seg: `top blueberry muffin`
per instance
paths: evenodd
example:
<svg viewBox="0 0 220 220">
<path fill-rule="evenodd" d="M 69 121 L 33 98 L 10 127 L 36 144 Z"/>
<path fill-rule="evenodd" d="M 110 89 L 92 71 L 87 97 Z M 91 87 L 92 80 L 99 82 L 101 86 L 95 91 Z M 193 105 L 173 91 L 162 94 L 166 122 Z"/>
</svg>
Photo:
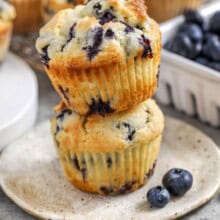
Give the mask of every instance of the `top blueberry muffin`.
<svg viewBox="0 0 220 220">
<path fill-rule="evenodd" d="M 10 21 L 14 19 L 15 17 L 15 11 L 14 7 L 5 1 L 4 0 L 0 0 L 0 20 L 3 21 Z"/>
<path fill-rule="evenodd" d="M 64 62 L 70 64 L 75 68 L 84 66 L 91 66 L 93 63 L 96 67 L 100 63 L 100 65 L 117 62 L 124 56 L 136 56 L 140 55 L 144 58 L 151 58 L 153 55 L 151 41 L 152 37 L 156 38 L 156 40 L 160 39 L 160 34 L 158 31 L 154 31 L 157 27 L 156 23 L 147 16 L 144 4 L 142 0 L 93 0 L 82 6 L 77 6 L 74 10 L 69 9 L 59 12 L 46 26 L 41 29 L 39 38 L 37 41 L 37 50 L 41 53 L 45 63 L 56 65 L 56 62 Z"/>
<path fill-rule="evenodd" d="M 54 87 L 68 108 L 82 115 L 100 113 L 102 114 L 123 111 L 151 97 L 154 93 L 157 87 L 157 82 L 160 62 L 161 44 L 161 36 L 158 24 L 147 16 L 146 9 L 143 0 L 92 0 L 83 5 L 76 6 L 74 9 L 67 9 L 59 12 L 41 29 L 39 37 L 36 44 L 38 50 L 42 57 L 42 61 Z"/>
</svg>

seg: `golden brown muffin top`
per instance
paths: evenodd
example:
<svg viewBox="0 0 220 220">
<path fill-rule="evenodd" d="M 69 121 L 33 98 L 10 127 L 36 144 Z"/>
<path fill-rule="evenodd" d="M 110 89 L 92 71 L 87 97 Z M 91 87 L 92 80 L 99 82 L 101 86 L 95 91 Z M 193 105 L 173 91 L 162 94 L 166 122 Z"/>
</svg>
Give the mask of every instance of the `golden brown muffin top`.
<svg viewBox="0 0 220 220">
<path fill-rule="evenodd" d="M 104 116 L 98 115 L 81 116 L 67 109 L 62 105 L 58 109 L 57 116 L 52 121 L 52 132 L 56 140 L 67 147 L 72 147 L 77 152 L 85 151 L 88 152 L 110 152 L 121 151 L 131 146 L 145 144 L 162 134 L 164 123 L 163 115 L 159 108 L 154 101 L 150 99 L 132 108 L 125 112 L 110 114 Z"/>
<path fill-rule="evenodd" d="M 42 28 L 36 45 L 38 50 L 45 62 L 54 67 L 61 64 L 68 68 L 88 68 L 108 65 L 114 63 L 124 62 L 127 57 L 133 57 L 140 56 L 144 59 L 149 59 L 153 57 L 152 45 L 152 41 L 160 41 L 160 32 L 157 24 L 147 16 L 145 6 L 143 0 L 91 0 L 85 5 L 78 6 L 73 9 L 68 9 L 61 11 Z"/>
</svg>

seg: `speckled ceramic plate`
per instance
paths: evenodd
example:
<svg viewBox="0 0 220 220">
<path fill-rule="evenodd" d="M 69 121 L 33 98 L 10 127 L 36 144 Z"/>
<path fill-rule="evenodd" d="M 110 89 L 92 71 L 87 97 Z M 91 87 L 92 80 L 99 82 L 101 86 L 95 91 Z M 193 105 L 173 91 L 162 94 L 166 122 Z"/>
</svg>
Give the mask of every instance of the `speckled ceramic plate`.
<svg viewBox="0 0 220 220">
<path fill-rule="evenodd" d="M 77 220 L 86 219 L 111 220 L 146 219 L 150 220 L 171 219 L 181 216 L 207 202 L 215 194 L 219 187 L 220 183 L 220 154 L 218 149 L 211 139 L 196 129 L 182 122 L 167 117 L 166 122 L 166 126 L 162 148 L 155 173 L 148 185 L 133 193 L 115 197 L 106 197 L 84 193 L 70 185 L 64 177 L 62 173 L 54 150 L 48 121 L 40 125 L 24 137 L 12 144 L 3 151 L 0 160 L 0 181 L 2 188 L 9 197 L 24 210 L 39 218 L 57 220 Z M 147 203 L 145 197 L 146 193 L 150 187 L 160 184 L 162 177 L 168 169 L 174 167 L 178 167 L 187 169 L 191 171 L 194 177 L 194 184 L 192 189 L 183 197 L 178 199 L 173 199 L 164 209 L 151 209 Z"/>
</svg>

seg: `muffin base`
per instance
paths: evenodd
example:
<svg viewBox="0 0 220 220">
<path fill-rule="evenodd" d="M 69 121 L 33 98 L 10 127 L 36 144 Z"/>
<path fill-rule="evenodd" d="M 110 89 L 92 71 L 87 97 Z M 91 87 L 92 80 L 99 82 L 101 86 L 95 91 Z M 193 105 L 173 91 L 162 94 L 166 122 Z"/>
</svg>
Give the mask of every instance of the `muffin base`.
<svg viewBox="0 0 220 220">
<path fill-rule="evenodd" d="M 67 178 L 72 184 L 83 191 L 105 195 L 115 195 L 128 193 L 136 190 L 147 183 L 149 179 L 153 174 L 159 152 L 162 135 L 143 145 L 133 146 L 121 152 L 105 153 L 87 152 L 75 153 L 67 146 L 61 146 L 55 141 L 59 157 L 63 168 Z"/>
<path fill-rule="evenodd" d="M 8 50 L 10 43 L 12 31 L 12 23 L 10 22 L 0 22 L 0 62 L 2 62 Z"/>
</svg>

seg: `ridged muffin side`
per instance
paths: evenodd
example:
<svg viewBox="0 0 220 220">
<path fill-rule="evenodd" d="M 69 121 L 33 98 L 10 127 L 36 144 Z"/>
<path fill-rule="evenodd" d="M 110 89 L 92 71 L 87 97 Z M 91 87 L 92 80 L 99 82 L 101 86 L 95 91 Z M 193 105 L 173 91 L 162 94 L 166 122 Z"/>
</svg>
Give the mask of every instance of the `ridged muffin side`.
<svg viewBox="0 0 220 220">
<path fill-rule="evenodd" d="M 97 115 L 87 116 L 81 116 L 67 109 L 63 108 L 58 111 L 57 117 L 53 118 L 51 122 L 51 128 L 59 158 L 67 177 L 71 183 L 80 189 L 89 192 L 110 195 L 121 194 L 134 191 L 145 184 L 152 175 L 155 167 L 160 147 L 164 124 L 164 120 L 163 115 L 159 108 L 153 100 L 148 100 L 125 112 L 114 114 L 109 114 L 104 117 Z"/>
</svg>

